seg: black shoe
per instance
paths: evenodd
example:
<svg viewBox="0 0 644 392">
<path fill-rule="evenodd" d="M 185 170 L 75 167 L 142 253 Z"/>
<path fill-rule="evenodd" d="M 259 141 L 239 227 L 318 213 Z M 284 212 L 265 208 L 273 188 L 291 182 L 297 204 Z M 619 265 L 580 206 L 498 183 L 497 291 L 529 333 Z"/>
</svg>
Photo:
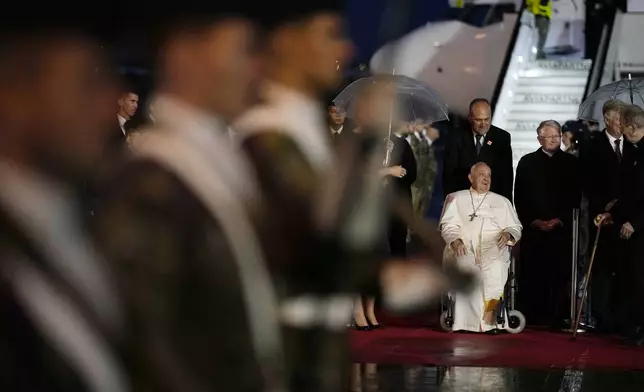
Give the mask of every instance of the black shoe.
<svg viewBox="0 0 644 392">
<path fill-rule="evenodd" d="M 370 321 L 369 323 L 370 327 L 374 330 L 386 328 L 385 327 L 384 325 L 379 323 L 377 324 L 372 324 Z"/>
<path fill-rule="evenodd" d="M 503 333 L 503 331 L 497 328 L 490 330 L 485 332 L 485 334 L 492 335 L 499 335 Z"/>
<path fill-rule="evenodd" d="M 372 327 L 370 325 L 362 326 L 357 325 L 357 324 L 354 319 L 353 322 L 351 326 L 354 330 L 359 331 L 372 331 Z"/>
</svg>

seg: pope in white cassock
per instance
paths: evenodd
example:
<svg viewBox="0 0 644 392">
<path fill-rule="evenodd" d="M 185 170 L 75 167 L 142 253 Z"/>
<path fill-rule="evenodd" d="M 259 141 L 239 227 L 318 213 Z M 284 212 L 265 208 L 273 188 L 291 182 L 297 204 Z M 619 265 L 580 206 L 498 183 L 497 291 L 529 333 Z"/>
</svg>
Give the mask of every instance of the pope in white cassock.
<svg viewBox="0 0 644 392">
<path fill-rule="evenodd" d="M 507 198 L 489 191 L 491 180 L 491 170 L 485 163 L 479 162 L 472 167 L 469 177 L 472 188 L 452 193 L 447 197 L 439 226 L 443 238 L 447 244 L 445 262 L 456 260 L 460 269 L 472 271 L 479 277 L 477 287 L 467 294 L 456 293 L 451 295 L 454 302 L 454 331 L 462 330 L 474 332 L 500 332 L 496 320 L 497 309 L 504 292 L 504 287 L 507 281 L 510 261 L 509 247 L 517 242 L 521 238 L 522 227 L 512 204 Z"/>
</svg>

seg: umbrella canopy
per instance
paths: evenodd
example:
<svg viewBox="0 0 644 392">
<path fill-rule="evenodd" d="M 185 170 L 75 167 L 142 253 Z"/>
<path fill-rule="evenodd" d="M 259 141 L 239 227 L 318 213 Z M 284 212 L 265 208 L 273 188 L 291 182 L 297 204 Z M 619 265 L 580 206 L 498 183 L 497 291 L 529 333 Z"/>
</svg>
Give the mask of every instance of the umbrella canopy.
<svg viewBox="0 0 644 392">
<path fill-rule="evenodd" d="M 394 116 L 396 120 L 410 122 L 419 121 L 431 123 L 448 119 L 448 109 L 435 91 L 423 83 L 412 78 L 400 75 L 377 75 L 362 78 L 352 83 L 343 90 L 333 101 L 336 106 L 345 111 L 348 118 L 354 118 L 356 103 L 361 93 L 365 88 L 375 85 L 380 85 L 394 92 Z"/>
<path fill-rule="evenodd" d="M 603 117 L 602 108 L 605 102 L 614 99 L 620 100 L 628 104 L 632 104 L 644 107 L 644 78 L 637 78 L 635 79 L 628 79 L 622 80 L 602 86 L 587 98 L 579 107 L 578 118 L 582 120 L 596 121 L 603 125 Z"/>
</svg>

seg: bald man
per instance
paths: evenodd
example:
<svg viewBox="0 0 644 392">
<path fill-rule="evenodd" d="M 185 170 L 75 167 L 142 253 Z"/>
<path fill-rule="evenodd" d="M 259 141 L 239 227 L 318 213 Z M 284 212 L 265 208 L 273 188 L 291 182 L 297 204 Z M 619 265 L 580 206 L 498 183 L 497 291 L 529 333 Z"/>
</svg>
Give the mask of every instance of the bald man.
<svg viewBox="0 0 644 392">
<path fill-rule="evenodd" d="M 469 189 L 456 192 L 449 195 L 446 200 L 439 227 L 443 238 L 448 246 L 446 260 L 455 260 L 460 269 L 470 271 L 478 276 L 479 289 L 475 289 L 467 294 L 452 294 L 455 303 L 453 331 L 459 330 L 497 334 L 506 327 L 497 324 L 497 316 L 500 303 L 508 277 L 510 258 L 509 246 L 514 244 L 521 238 L 522 226 L 510 201 L 505 197 L 490 191 L 491 179 L 491 170 L 487 164 L 480 162 L 472 166 L 468 177 L 471 185 Z"/>
<path fill-rule="evenodd" d="M 491 184 L 492 191 L 512 200 L 513 182 L 513 161 L 511 145 L 511 138 L 509 133 L 501 129 L 491 125 L 491 108 L 488 100 L 481 98 L 476 98 L 471 102 L 468 116 L 469 126 L 462 129 L 456 129 L 448 134 L 444 155 L 443 179 L 445 195 L 461 190 L 469 189 L 468 177 L 471 166 L 478 162 L 485 162 L 495 174 Z"/>
</svg>

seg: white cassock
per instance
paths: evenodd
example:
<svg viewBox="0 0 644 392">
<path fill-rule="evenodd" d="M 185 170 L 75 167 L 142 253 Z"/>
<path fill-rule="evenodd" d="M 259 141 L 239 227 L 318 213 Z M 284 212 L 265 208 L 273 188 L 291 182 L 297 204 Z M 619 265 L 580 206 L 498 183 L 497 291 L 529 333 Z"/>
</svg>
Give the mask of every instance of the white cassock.
<svg viewBox="0 0 644 392">
<path fill-rule="evenodd" d="M 509 200 L 502 196 L 492 192 L 480 194 L 472 190 L 464 190 L 449 194 L 446 200 L 439 226 L 443 239 L 447 242 L 446 259 L 455 259 L 449 244 L 461 238 L 466 247 L 468 254 L 455 260 L 461 269 L 471 271 L 478 276 L 478 286 L 468 294 L 451 294 L 454 301 L 454 318 L 453 331 L 462 330 L 476 332 L 482 332 L 501 327 L 496 325 L 495 309 L 503 295 L 508 276 L 510 257 L 509 247 L 505 246 L 500 249 L 497 245 L 497 239 L 503 231 L 508 232 L 516 241 L 520 240 L 522 228 L 514 208 Z"/>
</svg>

